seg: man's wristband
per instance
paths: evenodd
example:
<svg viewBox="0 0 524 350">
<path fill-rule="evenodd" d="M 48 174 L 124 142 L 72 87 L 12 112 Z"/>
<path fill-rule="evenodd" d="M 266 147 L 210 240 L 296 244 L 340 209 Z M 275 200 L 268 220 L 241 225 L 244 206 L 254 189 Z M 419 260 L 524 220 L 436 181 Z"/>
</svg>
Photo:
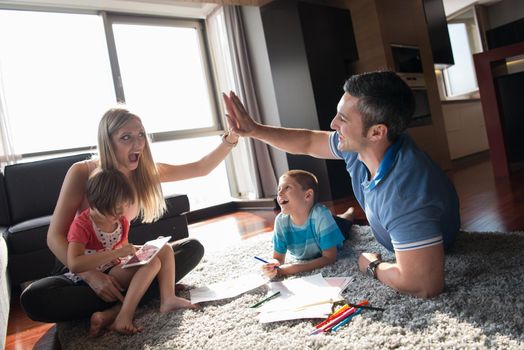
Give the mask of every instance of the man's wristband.
<svg viewBox="0 0 524 350">
<path fill-rule="evenodd" d="M 378 259 L 369 263 L 368 267 L 367 268 L 367 275 L 374 278 L 375 279 L 377 279 L 377 271 L 376 271 L 379 264 L 383 262 L 382 260 Z"/>
</svg>

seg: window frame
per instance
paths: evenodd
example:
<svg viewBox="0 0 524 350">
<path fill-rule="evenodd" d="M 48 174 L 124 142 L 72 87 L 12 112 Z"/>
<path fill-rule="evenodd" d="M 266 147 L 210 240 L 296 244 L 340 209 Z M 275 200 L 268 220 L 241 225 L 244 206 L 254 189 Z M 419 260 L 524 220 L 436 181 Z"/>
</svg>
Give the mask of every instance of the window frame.
<svg viewBox="0 0 524 350">
<path fill-rule="evenodd" d="M 79 14 L 101 16 L 104 30 L 116 97 L 115 103 L 125 102 L 124 94 L 116 50 L 115 40 L 112 29 L 113 23 L 132 24 L 164 25 L 188 28 L 193 28 L 197 30 L 204 75 L 206 79 L 212 117 L 212 126 L 192 129 L 172 130 L 147 134 L 151 143 L 181 139 L 195 138 L 213 135 L 218 135 L 224 132 L 224 120 L 220 117 L 223 113 L 219 101 L 220 97 L 217 89 L 216 76 L 205 26 L 205 20 L 200 18 L 182 18 L 168 15 L 164 16 L 154 14 L 111 11 L 96 9 L 74 8 L 37 5 L 8 4 L 0 4 L 0 10 L 6 10 L 40 12 L 72 14 Z M 97 145 L 88 146 L 46 150 L 21 154 L 17 155 L 19 162 L 23 162 L 85 152 L 91 152 L 96 151 Z"/>
<path fill-rule="evenodd" d="M 151 142 L 172 141 L 172 140 L 219 134 L 224 130 L 222 119 L 220 117 L 220 108 L 216 86 L 216 80 L 215 75 L 212 69 L 212 61 L 209 46 L 206 37 L 204 21 L 196 19 L 184 19 L 167 17 L 144 15 L 133 15 L 101 11 L 100 14 L 103 19 L 113 76 L 114 87 L 118 102 L 125 102 L 125 95 L 123 89 L 122 80 L 117 56 L 115 40 L 112 28 L 112 24 L 128 24 L 168 26 L 191 28 L 197 30 L 200 49 L 203 66 L 203 70 L 207 83 L 208 94 L 213 117 L 213 123 L 211 127 L 166 131 L 162 132 L 148 133 Z"/>
<path fill-rule="evenodd" d="M 460 23 L 464 23 L 466 27 L 467 37 L 470 48 L 471 55 L 480 52 L 484 50 L 480 31 L 480 27 L 475 6 L 469 6 L 453 14 L 447 18 L 447 24 Z M 444 68 L 436 70 L 437 74 L 436 74 L 439 91 L 442 101 L 464 100 L 477 99 L 479 98 L 478 83 L 477 84 L 477 88 L 471 91 L 456 95 L 450 95 L 450 91 L 447 68 Z M 471 33 L 471 21 L 473 21 L 477 30 L 475 34 Z M 466 19 L 460 18 L 466 13 L 472 12 L 472 17 Z M 472 34 L 476 36 L 476 38 L 472 38 Z M 475 73 L 475 80 L 477 78 Z"/>
</svg>

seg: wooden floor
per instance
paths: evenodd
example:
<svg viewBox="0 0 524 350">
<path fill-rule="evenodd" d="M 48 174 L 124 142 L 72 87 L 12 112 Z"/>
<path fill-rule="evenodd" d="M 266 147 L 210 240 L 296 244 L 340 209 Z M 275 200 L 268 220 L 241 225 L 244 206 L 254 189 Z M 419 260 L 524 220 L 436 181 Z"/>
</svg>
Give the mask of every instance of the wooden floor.
<svg viewBox="0 0 524 350">
<path fill-rule="evenodd" d="M 493 177 L 491 164 L 487 158 L 482 159 L 475 159 L 455 165 L 455 170 L 451 174 L 461 201 L 461 207 L 462 229 L 468 231 L 524 231 L 524 172 L 515 173 L 511 179 L 497 180 Z M 219 249 L 229 242 L 245 239 L 261 233 L 268 232 L 273 229 L 273 221 L 277 212 L 269 210 L 237 212 L 190 225 L 190 236 L 200 239 L 207 250 Z M 13 294 L 6 341 L 6 349 L 61 349 L 56 339 L 56 327 L 52 324 L 45 324 L 31 321 L 24 314 L 19 305 L 17 296 Z M 357 223 L 365 223 L 365 217 L 360 207 L 350 198 L 326 203 L 334 213 L 340 213 L 344 211 L 350 206 L 355 206 Z M 220 235 L 212 234 L 220 231 Z"/>
</svg>

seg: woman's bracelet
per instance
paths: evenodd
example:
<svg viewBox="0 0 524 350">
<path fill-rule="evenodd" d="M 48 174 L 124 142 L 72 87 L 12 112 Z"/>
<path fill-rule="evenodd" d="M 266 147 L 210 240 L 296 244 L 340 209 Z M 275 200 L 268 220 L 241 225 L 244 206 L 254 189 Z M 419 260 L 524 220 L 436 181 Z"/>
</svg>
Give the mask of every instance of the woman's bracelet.
<svg viewBox="0 0 524 350">
<path fill-rule="evenodd" d="M 221 137 L 222 138 L 222 142 L 226 144 L 229 147 L 235 147 L 238 143 L 238 138 L 237 141 L 233 143 L 228 141 L 227 140 L 228 135 L 229 137 L 229 132 L 225 132 Z"/>
</svg>

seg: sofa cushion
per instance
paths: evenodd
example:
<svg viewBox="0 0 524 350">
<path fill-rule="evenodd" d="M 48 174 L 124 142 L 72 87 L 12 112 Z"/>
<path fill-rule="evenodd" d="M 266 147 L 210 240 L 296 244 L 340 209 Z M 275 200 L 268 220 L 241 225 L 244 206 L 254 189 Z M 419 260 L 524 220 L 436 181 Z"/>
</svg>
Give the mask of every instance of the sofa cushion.
<svg viewBox="0 0 524 350">
<path fill-rule="evenodd" d="M 89 154 L 81 154 L 76 155 L 26 163 L 22 163 L 6 166 L 4 171 L 6 194 L 7 200 L 10 210 L 11 225 L 30 219 L 44 216 L 51 215 L 56 204 L 63 180 L 70 166 L 76 162 L 87 159 L 92 156 Z"/>
<path fill-rule="evenodd" d="M 13 226 L 9 227 L 8 231 L 5 237 L 9 248 L 10 255 L 23 254 L 37 250 L 43 249 L 47 249 L 47 233 L 52 215 L 33 219 L 25 221 Z"/>
<path fill-rule="evenodd" d="M 149 240 L 155 239 L 160 235 L 165 236 L 169 235 L 172 236 L 173 240 L 176 240 L 188 237 L 188 233 L 187 220 L 185 215 L 180 215 L 189 211 L 189 200 L 186 194 L 173 194 L 165 197 L 167 209 L 161 219 L 151 224 L 145 224 L 135 219 L 131 224 L 129 235 L 129 241 L 134 244 L 143 244 Z"/>
<path fill-rule="evenodd" d="M 190 208 L 189 200 L 186 194 L 175 194 L 166 196 L 165 197 L 167 209 L 168 216 L 174 216 L 182 214 L 188 212 Z"/>
<path fill-rule="evenodd" d="M 129 234 L 129 241 L 134 244 L 140 245 L 150 240 L 155 239 L 159 236 L 170 236 L 172 237 L 171 241 L 189 237 L 188 234 L 187 220 L 185 215 L 179 215 L 177 216 L 164 218 L 152 224 L 148 224 L 136 223 L 131 226 Z"/>
<path fill-rule="evenodd" d="M 171 235 L 177 239 L 188 237 L 187 224 L 185 216 L 180 220 L 180 214 L 189 210 L 189 201 L 187 196 L 178 194 L 166 197 L 167 210 L 163 217 L 152 225 L 146 225 L 137 220 L 132 222 L 130 237 L 131 242 L 137 244 L 142 244 L 146 241 L 155 238 L 159 235 Z M 5 237 L 10 250 L 10 254 L 23 254 L 38 250 L 47 248 L 47 233 L 52 215 L 49 215 L 24 221 L 8 228 Z M 156 232 L 147 233 L 146 230 L 153 228 L 154 227 Z M 138 226 L 144 226 L 137 229 L 132 229 Z M 136 232 L 134 237 L 132 232 Z"/>
<path fill-rule="evenodd" d="M 0 314 L 0 349 L 4 349 L 10 306 L 10 283 L 7 272 L 7 263 L 8 259 L 7 257 L 8 253 L 6 244 L 2 236 L 0 236 L 0 310 L 3 310 Z"/>
<path fill-rule="evenodd" d="M 52 252 L 47 248 L 21 254 L 12 254 L 8 251 L 8 267 L 10 282 L 13 287 L 25 282 L 32 281 L 43 277 L 50 276 L 55 268 L 56 259 Z"/>
<path fill-rule="evenodd" d="M 1 171 L 0 174 L 0 226 L 9 226 L 10 222 L 9 208 L 7 202 L 7 198 L 5 188 L 5 179 L 4 175 Z"/>
</svg>

